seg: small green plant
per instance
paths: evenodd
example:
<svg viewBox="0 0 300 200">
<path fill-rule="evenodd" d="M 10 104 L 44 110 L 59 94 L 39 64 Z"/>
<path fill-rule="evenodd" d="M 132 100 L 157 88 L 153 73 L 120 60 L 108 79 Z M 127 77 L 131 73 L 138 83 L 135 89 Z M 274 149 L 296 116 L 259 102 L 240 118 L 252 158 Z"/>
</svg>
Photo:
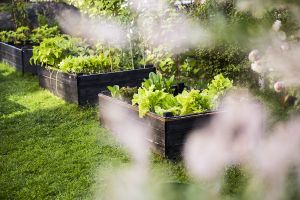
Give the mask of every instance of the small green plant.
<svg viewBox="0 0 300 200">
<path fill-rule="evenodd" d="M 111 92 L 111 96 L 114 98 L 119 99 L 121 99 L 121 95 L 120 88 L 118 85 L 113 85 L 115 86 L 109 86 L 107 87 L 110 92 Z"/>
<path fill-rule="evenodd" d="M 138 90 L 137 87 L 123 87 L 121 88 L 117 85 L 113 85 L 115 86 L 109 86 L 107 87 L 110 92 L 111 92 L 111 96 L 114 98 L 130 102 L 133 98 L 134 94 L 137 93 Z"/>
<path fill-rule="evenodd" d="M 179 112 L 180 115 L 183 115 L 195 113 L 199 113 L 205 111 L 206 109 L 202 107 L 202 98 L 201 94 L 199 90 L 192 89 L 191 91 L 184 90 L 182 93 L 177 95 L 176 98 L 176 99 L 179 104 L 180 111 Z"/>
<path fill-rule="evenodd" d="M 0 34 L 0 41 L 2 42 L 9 43 L 13 43 L 14 39 L 14 32 L 12 31 L 1 31 Z"/>
<path fill-rule="evenodd" d="M 26 10 L 26 1 L 22 0 L 11 0 L 12 7 L 12 14 L 14 22 L 16 28 L 19 27 L 29 25 L 29 21 L 28 14 Z"/>
<path fill-rule="evenodd" d="M 13 33 L 14 37 L 14 44 L 25 44 L 29 41 L 30 35 L 30 31 L 29 27 L 24 26 L 17 28 L 17 30 Z"/>
<path fill-rule="evenodd" d="M 143 83 L 143 87 L 147 89 L 151 87 L 150 86 L 154 85 L 154 89 L 157 90 L 163 90 L 168 93 L 172 93 L 173 91 L 171 86 L 175 84 L 174 77 L 174 76 L 169 77 L 171 78 L 163 78 L 162 74 L 157 74 L 153 72 L 152 71 L 149 75 L 149 78 L 144 81 Z"/>
</svg>

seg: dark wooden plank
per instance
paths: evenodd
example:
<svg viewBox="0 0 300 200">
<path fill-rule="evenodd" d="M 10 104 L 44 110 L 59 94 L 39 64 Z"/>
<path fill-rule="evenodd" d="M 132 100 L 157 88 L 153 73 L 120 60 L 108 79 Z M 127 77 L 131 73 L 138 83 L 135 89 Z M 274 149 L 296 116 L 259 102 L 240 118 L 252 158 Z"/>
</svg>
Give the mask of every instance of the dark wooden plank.
<svg viewBox="0 0 300 200">
<path fill-rule="evenodd" d="M 132 87 L 136 86 L 140 86 L 144 79 L 148 76 L 150 72 L 154 72 L 156 68 L 147 68 L 143 69 L 137 69 L 128 71 L 116 72 L 104 74 L 81 75 L 78 76 L 79 105 L 83 105 L 90 104 L 94 105 L 98 103 L 98 97 L 97 95 L 101 92 L 106 91 L 108 86 L 116 85 L 123 86 L 128 86 Z"/>
<path fill-rule="evenodd" d="M 33 75 L 37 75 L 37 70 L 38 66 L 34 64 L 31 64 L 30 61 L 31 58 L 33 53 L 32 50 L 32 49 L 23 48 L 23 61 L 24 73 L 28 73 Z"/>
<path fill-rule="evenodd" d="M 105 124 L 105 121 L 103 121 L 103 117 L 104 113 L 102 111 L 106 103 L 113 103 L 117 107 L 125 110 L 131 113 L 130 118 L 134 124 L 140 124 L 146 128 L 150 128 L 152 130 L 152 134 L 150 138 L 145 139 L 150 142 L 154 151 L 159 153 L 169 159 L 180 159 L 183 147 L 186 139 L 192 130 L 196 128 L 202 128 L 208 124 L 212 118 L 221 112 L 215 112 L 201 113 L 190 115 L 170 117 L 162 117 L 150 112 L 146 114 L 144 118 L 138 118 L 138 108 L 127 103 L 119 100 L 114 99 L 108 96 L 103 94 L 99 94 L 99 114 L 100 122 L 104 124 L 106 128 L 110 128 L 109 124 Z"/>
<path fill-rule="evenodd" d="M 165 154 L 165 149 L 164 126 L 164 122 L 157 120 L 154 119 L 150 117 L 148 118 L 139 118 L 137 109 L 135 107 L 128 104 L 124 102 L 116 100 L 110 97 L 107 98 L 106 96 L 99 94 L 99 117 L 101 125 L 108 129 L 112 128 L 110 124 L 104 120 L 103 106 L 108 103 L 112 103 L 113 101 L 115 107 L 122 110 L 123 109 L 127 112 L 129 113 L 128 118 L 126 118 L 133 122 L 131 123 L 134 124 L 138 124 L 144 127 L 151 130 L 151 134 L 149 138 L 145 138 L 146 142 L 147 140 L 151 146 L 152 150 L 163 155 Z M 133 109 L 128 109 L 131 107 Z"/>
<path fill-rule="evenodd" d="M 18 70 L 23 72 L 23 62 L 22 53 L 22 49 L 16 47 L 12 45 L 7 44 L 2 42 L 0 42 L 1 47 L 0 50 L 1 57 L 1 61 L 9 64 Z"/>
<path fill-rule="evenodd" d="M 63 74 L 63 73 L 54 70 L 50 70 L 42 68 L 38 70 L 39 78 L 39 83 L 41 87 L 47 89 L 54 94 L 59 97 L 69 102 L 76 103 L 78 104 L 78 98 L 77 81 L 76 76 Z"/>
<path fill-rule="evenodd" d="M 142 80 L 148 76 L 150 72 L 155 72 L 155 68 L 146 68 L 144 69 L 138 69 L 125 71 L 108 73 L 102 74 L 81 75 L 80 74 L 78 78 L 80 87 L 88 86 L 97 84 L 98 85 L 106 84 L 110 85 L 113 83 L 126 82 L 134 80 Z"/>
<path fill-rule="evenodd" d="M 142 82 L 148 76 L 151 71 L 155 71 L 155 68 L 148 68 L 146 69 L 139 69 L 130 71 L 118 72 L 106 74 L 79 75 L 61 72 L 53 70 L 45 69 L 40 69 L 39 71 L 40 83 L 41 87 L 47 88 L 54 93 L 68 101 L 73 100 L 76 96 L 76 100 L 72 101 L 82 106 L 89 104 L 94 105 L 98 103 L 98 95 L 100 92 L 107 91 L 107 87 L 111 85 L 130 86 L 139 86 Z M 70 94 L 67 93 L 68 90 L 72 90 Z M 76 92 L 76 94 L 72 94 Z M 105 79 L 108 78 L 108 80 Z"/>
</svg>

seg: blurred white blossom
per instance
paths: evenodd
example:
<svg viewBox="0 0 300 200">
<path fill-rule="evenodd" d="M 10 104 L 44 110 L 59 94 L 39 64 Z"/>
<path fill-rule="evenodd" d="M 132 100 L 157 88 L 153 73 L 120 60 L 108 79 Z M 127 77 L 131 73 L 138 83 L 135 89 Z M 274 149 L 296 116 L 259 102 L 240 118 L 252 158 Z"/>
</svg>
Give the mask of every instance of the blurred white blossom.
<svg viewBox="0 0 300 200">
<path fill-rule="evenodd" d="M 278 32 L 280 29 L 282 25 L 282 22 L 280 20 L 276 20 L 272 26 L 272 30 L 276 32 Z"/>
<path fill-rule="evenodd" d="M 284 82 L 280 81 L 279 81 L 275 83 L 274 86 L 274 90 L 279 93 L 280 92 L 282 92 L 283 91 L 285 87 L 284 86 Z"/>
<path fill-rule="evenodd" d="M 250 52 L 248 57 L 251 62 L 254 62 L 259 60 L 260 58 L 260 54 L 259 50 L 255 49 Z"/>
<path fill-rule="evenodd" d="M 263 62 L 262 60 L 258 60 L 254 62 L 251 64 L 251 69 L 256 72 L 260 74 L 263 73 L 264 69 Z"/>
</svg>

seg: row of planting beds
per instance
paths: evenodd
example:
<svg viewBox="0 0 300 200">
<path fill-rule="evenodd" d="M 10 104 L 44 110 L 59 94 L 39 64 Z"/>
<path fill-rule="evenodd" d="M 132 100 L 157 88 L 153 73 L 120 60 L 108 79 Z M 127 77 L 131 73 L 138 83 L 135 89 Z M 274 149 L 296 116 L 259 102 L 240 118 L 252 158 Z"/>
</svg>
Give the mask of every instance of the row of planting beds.
<svg viewBox="0 0 300 200">
<path fill-rule="evenodd" d="M 41 87 L 47 89 L 57 96 L 58 96 L 69 102 L 75 103 L 79 105 L 93 104 L 97 104 L 97 95 L 101 92 L 107 90 L 108 86 L 116 84 L 122 86 L 139 86 L 142 81 L 147 77 L 150 72 L 154 72 L 155 68 L 151 65 L 148 65 L 143 68 L 109 73 L 89 74 L 82 74 L 66 73 L 51 69 L 44 68 L 39 65 L 31 64 L 30 60 L 32 56 L 32 48 L 20 47 L 0 42 L 0 49 L 1 61 L 9 64 L 23 73 L 27 73 L 39 76 L 39 83 Z"/>
<path fill-rule="evenodd" d="M 216 100 L 228 89 L 232 86 L 232 82 L 221 75 L 216 76 L 214 81 L 204 90 L 193 89 L 176 80 L 173 76 L 168 79 L 157 73 L 154 66 L 150 64 L 133 65 L 133 57 L 129 64 L 118 59 L 125 54 L 117 49 L 101 50 L 86 44 L 80 39 L 60 34 L 48 27 L 44 27 L 44 32 L 51 32 L 41 40 L 32 40 L 33 45 L 21 41 L 11 44 L 7 41 L 0 43 L 0 51 L 1 61 L 7 62 L 23 73 L 30 73 L 39 77 L 39 85 L 65 100 L 82 106 L 99 104 L 99 117 L 101 124 L 111 130 L 110 122 L 106 120 L 104 108 L 107 103 L 113 103 L 114 107 L 124 109 L 131 113 L 128 117 L 133 124 L 140 124 L 152 132 L 149 138 L 145 138 L 151 145 L 155 152 L 159 153 L 170 159 L 180 158 L 183 146 L 188 135 L 194 128 L 201 128 L 209 122 L 211 118 L 220 112 L 213 111 L 217 109 Z"/>
</svg>

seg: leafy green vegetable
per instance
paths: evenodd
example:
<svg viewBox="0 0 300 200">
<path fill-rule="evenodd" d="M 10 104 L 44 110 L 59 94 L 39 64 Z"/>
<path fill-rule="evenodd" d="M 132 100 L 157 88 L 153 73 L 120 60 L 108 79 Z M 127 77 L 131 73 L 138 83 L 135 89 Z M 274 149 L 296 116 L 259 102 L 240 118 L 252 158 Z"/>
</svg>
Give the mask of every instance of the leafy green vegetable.
<svg viewBox="0 0 300 200">
<path fill-rule="evenodd" d="M 137 104 L 139 107 L 139 115 L 140 117 L 144 117 L 149 111 L 152 111 L 161 113 L 162 111 L 173 110 L 172 108 L 178 107 L 177 106 L 176 98 L 172 95 L 161 90 L 155 90 L 155 86 L 153 85 L 148 88 L 140 88 L 138 89 L 138 93 L 134 95 L 132 100 L 132 104 L 135 105 Z"/>
<path fill-rule="evenodd" d="M 202 108 L 202 97 L 199 90 L 194 90 L 193 88 L 191 91 L 187 91 L 185 90 L 180 94 L 176 96 L 176 100 L 178 101 L 180 110 L 180 115 L 184 115 L 189 114 L 203 112 L 205 109 Z"/>
<path fill-rule="evenodd" d="M 26 44 L 26 42 L 28 42 L 30 35 L 30 31 L 29 27 L 25 27 L 24 26 L 17 28 L 18 29 L 14 32 L 13 36 L 14 34 L 14 44 Z"/>
<path fill-rule="evenodd" d="M 159 115 L 162 115 L 166 112 L 171 112 L 175 115 L 184 115 L 203 112 L 215 109 L 217 108 L 218 99 L 224 94 L 226 90 L 230 89 L 232 86 L 232 81 L 226 78 L 221 74 L 216 76 L 215 76 L 214 80 L 209 84 L 207 89 L 201 92 L 199 90 L 191 89 L 190 91 L 184 90 L 180 95 L 179 93 L 176 97 L 169 93 L 165 92 L 165 89 L 158 84 L 159 81 L 144 81 L 148 84 L 143 84 L 143 86 L 138 89 L 138 93 L 133 95 L 132 104 L 139 106 L 139 116 L 144 117 L 147 112 L 154 112 Z"/>
<path fill-rule="evenodd" d="M 45 40 L 39 44 L 41 45 L 33 47 L 33 55 L 31 59 L 35 64 L 40 64 L 43 66 L 50 66 L 56 68 L 58 68 L 59 63 L 64 59 L 71 56 L 83 56 L 87 54 L 87 46 L 81 39 L 77 38 L 71 38 L 70 36 L 62 35 L 63 36 L 58 36 L 51 38 L 43 39 Z"/>
<path fill-rule="evenodd" d="M 117 85 L 113 85 L 115 86 L 109 86 L 107 87 L 110 92 L 111 92 L 111 96 L 114 98 L 120 99 L 121 98 L 120 87 Z"/>
<path fill-rule="evenodd" d="M 130 87 L 126 86 L 128 87 L 122 87 L 120 90 L 121 96 L 123 101 L 124 100 L 130 102 L 131 102 L 131 101 L 133 98 L 134 94 L 138 92 L 138 88 L 136 87 Z"/>
<path fill-rule="evenodd" d="M 30 34 L 30 39 L 32 43 L 39 43 L 43 41 L 43 40 L 47 38 L 51 38 L 59 35 L 60 34 L 59 30 L 57 26 L 51 27 L 47 26 L 49 25 L 45 25 L 40 27 L 39 27 L 33 30 L 31 36 Z"/>
<path fill-rule="evenodd" d="M 217 102 L 219 98 L 223 95 L 225 91 L 231 88 L 232 88 L 233 84 L 228 78 L 225 78 L 222 74 L 218 74 L 220 75 L 215 76 L 211 83 L 207 86 L 209 87 L 203 91 L 202 90 L 201 96 L 203 97 L 202 101 L 203 103 L 202 105 L 204 108 L 209 110 L 214 109 L 217 107 Z"/>
<path fill-rule="evenodd" d="M 9 43 L 13 43 L 14 39 L 14 32 L 12 31 L 1 31 L 0 34 L 0 41 L 2 42 Z"/>
<path fill-rule="evenodd" d="M 8 43 L 19 44 L 27 44 L 25 43 L 29 40 L 30 30 L 28 27 L 23 26 L 16 29 L 18 30 L 15 31 L 1 31 L 0 34 L 0 41 Z"/>
<path fill-rule="evenodd" d="M 157 74 L 153 72 L 152 71 L 149 75 L 149 78 L 147 79 L 142 83 L 143 87 L 147 89 L 151 87 L 150 86 L 154 85 L 154 89 L 157 90 L 163 90 L 167 92 L 167 93 L 171 93 L 173 92 L 172 87 L 173 84 L 175 84 L 174 77 L 175 76 L 171 76 L 168 80 L 168 78 L 163 78 L 161 74 Z"/>
<path fill-rule="evenodd" d="M 19 44 L 23 44 L 23 45 L 31 43 L 39 43 L 43 40 L 47 38 L 50 38 L 59 35 L 59 31 L 57 26 L 53 27 L 48 27 L 48 25 L 44 25 L 46 26 L 39 27 L 31 31 L 29 27 L 25 26 L 22 26 L 16 29 L 16 31 L 1 31 L 0 34 L 0 41 L 8 43 Z"/>
<path fill-rule="evenodd" d="M 126 101 L 131 102 L 132 98 L 133 100 L 133 95 L 138 92 L 138 91 L 137 87 L 123 87 L 121 88 L 117 85 L 113 85 L 115 86 L 109 86 L 107 87 L 110 92 L 112 97 L 115 98 Z"/>
<path fill-rule="evenodd" d="M 112 67 L 111 64 L 110 59 L 104 55 L 104 53 L 99 54 L 101 55 L 89 56 L 69 57 L 68 57 L 61 61 L 59 65 L 58 64 L 59 69 L 65 72 L 78 73 L 83 73 L 87 74 L 94 73 L 105 73 L 119 70 L 119 66 L 116 62 Z"/>
</svg>

